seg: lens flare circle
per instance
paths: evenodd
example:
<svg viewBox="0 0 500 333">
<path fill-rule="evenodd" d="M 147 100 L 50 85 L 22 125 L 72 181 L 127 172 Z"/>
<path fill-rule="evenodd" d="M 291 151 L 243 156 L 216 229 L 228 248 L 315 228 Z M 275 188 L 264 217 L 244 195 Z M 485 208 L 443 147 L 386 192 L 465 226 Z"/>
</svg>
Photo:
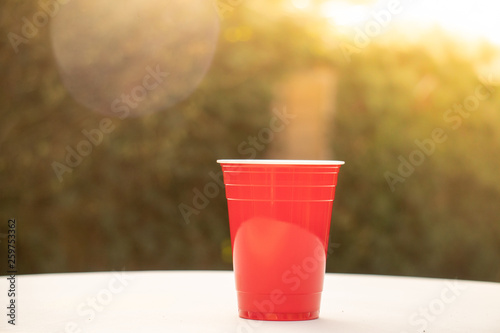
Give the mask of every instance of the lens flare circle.
<svg viewBox="0 0 500 333">
<path fill-rule="evenodd" d="M 206 74 L 213 57 L 219 33 L 219 19 L 216 11 L 210 1 L 200 0 L 184 1 L 180 0 L 160 1 L 125 0 L 119 3 L 93 0 L 74 0 L 62 6 L 56 16 L 52 19 L 51 28 L 52 47 L 62 81 L 69 92 L 77 101 L 89 108 L 105 114 L 121 117 L 139 116 L 171 107 L 188 97 L 196 88 Z"/>
</svg>

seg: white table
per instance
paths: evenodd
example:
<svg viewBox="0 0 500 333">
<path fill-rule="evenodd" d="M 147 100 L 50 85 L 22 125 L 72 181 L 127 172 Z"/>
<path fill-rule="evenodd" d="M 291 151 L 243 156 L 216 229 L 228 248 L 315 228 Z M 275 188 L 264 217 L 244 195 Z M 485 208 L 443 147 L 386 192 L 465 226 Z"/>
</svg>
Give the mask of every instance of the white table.
<svg viewBox="0 0 500 333">
<path fill-rule="evenodd" d="M 6 310 L 8 282 L 4 275 L 0 281 L 0 332 L 48 332 L 52 333 L 73 332 L 121 332 L 187 332 L 191 333 L 222 332 L 330 332 L 389 333 L 438 332 L 500 333 L 500 283 L 383 276 L 339 274 L 326 274 L 320 319 L 300 322 L 267 322 L 238 319 L 233 273 L 226 271 L 147 271 L 142 272 L 118 272 L 28 275 L 17 276 L 16 326 L 7 324 Z"/>
</svg>

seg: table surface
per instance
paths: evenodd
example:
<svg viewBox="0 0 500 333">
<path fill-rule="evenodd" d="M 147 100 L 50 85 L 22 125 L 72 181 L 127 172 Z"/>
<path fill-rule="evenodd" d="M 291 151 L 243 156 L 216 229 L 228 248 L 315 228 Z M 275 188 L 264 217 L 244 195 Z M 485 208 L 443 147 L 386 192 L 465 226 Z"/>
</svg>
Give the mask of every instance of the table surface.
<svg viewBox="0 0 500 333">
<path fill-rule="evenodd" d="M 0 332 L 48 332 L 53 333 L 90 332 L 219 332 L 338 332 L 349 333 L 353 332 L 374 333 L 451 332 L 500 333 L 500 283 L 389 276 L 342 274 L 326 274 L 319 319 L 299 322 L 266 322 L 241 319 L 237 315 L 237 306 L 233 272 L 225 271 L 144 271 L 140 272 L 115 272 L 25 275 L 17 275 L 16 326 L 8 325 L 6 314 L 8 280 L 4 275 L 0 281 L 0 298 L 1 310 Z"/>
</svg>

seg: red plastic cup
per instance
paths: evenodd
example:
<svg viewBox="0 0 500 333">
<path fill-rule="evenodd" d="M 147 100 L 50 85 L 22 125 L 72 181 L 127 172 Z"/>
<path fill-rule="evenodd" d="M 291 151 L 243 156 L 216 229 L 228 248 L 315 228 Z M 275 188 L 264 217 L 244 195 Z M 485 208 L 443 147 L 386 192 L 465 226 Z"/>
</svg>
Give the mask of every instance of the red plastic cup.
<svg viewBox="0 0 500 333">
<path fill-rule="evenodd" d="M 249 319 L 290 321 L 316 319 L 319 315 L 321 295 L 326 265 L 326 259 L 332 208 L 339 169 L 345 163 L 340 161 L 271 160 L 218 160 L 222 167 L 227 198 L 234 268 L 240 317 Z"/>
</svg>

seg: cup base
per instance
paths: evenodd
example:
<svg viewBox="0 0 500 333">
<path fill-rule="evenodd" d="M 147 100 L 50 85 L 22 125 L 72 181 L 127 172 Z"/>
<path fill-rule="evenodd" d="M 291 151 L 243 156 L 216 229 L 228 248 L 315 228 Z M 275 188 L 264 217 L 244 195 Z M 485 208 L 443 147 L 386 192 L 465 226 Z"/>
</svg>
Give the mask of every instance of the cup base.
<svg viewBox="0 0 500 333">
<path fill-rule="evenodd" d="M 246 319 L 256 320 L 273 321 L 298 321 L 311 320 L 319 318 L 319 311 L 308 312 L 296 313 L 266 313 L 249 311 L 239 309 L 239 317 Z"/>
<path fill-rule="evenodd" d="M 253 293 L 238 291 L 238 304 L 239 316 L 246 319 L 272 321 L 297 321 L 317 319 L 319 315 L 321 296 L 321 292 L 306 294 L 285 294 L 281 293 L 263 294 Z"/>
</svg>

